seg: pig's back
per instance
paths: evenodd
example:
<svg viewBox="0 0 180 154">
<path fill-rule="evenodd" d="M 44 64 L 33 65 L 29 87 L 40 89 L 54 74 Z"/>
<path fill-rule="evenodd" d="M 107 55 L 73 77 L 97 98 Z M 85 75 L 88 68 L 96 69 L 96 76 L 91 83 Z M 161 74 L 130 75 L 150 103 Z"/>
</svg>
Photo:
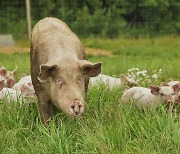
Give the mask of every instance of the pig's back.
<svg viewBox="0 0 180 154">
<path fill-rule="evenodd" d="M 30 75 L 26 76 L 25 76 L 20 79 L 18 83 L 22 84 L 30 82 L 32 82 L 31 77 Z"/>
<path fill-rule="evenodd" d="M 180 83 L 180 81 L 170 81 L 168 84 L 168 86 L 172 87 L 177 84 Z"/>
<path fill-rule="evenodd" d="M 119 78 L 115 78 L 107 75 L 101 74 L 95 77 L 91 77 L 90 80 L 90 85 L 93 86 L 100 84 L 103 84 L 107 86 L 111 89 L 115 87 L 117 87 L 121 85 L 121 82 Z"/>
<path fill-rule="evenodd" d="M 55 18 L 48 18 L 50 17 L 40 20 L 34 27 L 32 33 L 32 37 L 33 47 L 35 48 L 39 45 L 47 45 L 42 43 L 47 43 L 49 44 L 51 42 L 55 42 L 55 40 L 57 37 L 57 35 L 67 35 L 71 33 L 72 33 L 68 26 L 64 23 L 61 21 Z M 53 37 L 54 35 L 54 39 Z"/>
<path fill-rule="evenodd" d="M 142 87 L 135 87 L 131 88 L 125 91 L 122 97 L 123 98 L 127 98 L 127 100 L 131 98 L 135 99 L 139 99 L 138 98 L 148 94 L 149 92 L 150 94 L 150 89 Z"/>
<path fill-rule="evenodd" d="M 56 18 L 55 18 L 48 17 L 41 20 L 35 25 L 33 30 L 32 33 L 31 44 L 32 52 L 32 58 L 41 57 L 39 61 L 43 61 L 40 63 L 46 63 L 46 62 L 55 60 L 66 56 L 71 57 L 77 59 L 85 59 L 85 51 L 82 44 L 79 39 L 64 22 Z"/>
<path fill-rule="evenodd" d="M 156 96 L 152 94 L 150 89 L 142 87 L 134 87 L 132 88 L 131 88 L 124 92 L 124 93 L 121 99 L 124 102 L 133 101 L 135 102 L 137 106 L 147 108 L 155 108 L 159 106 L 158 100 Z"/>
</svg>

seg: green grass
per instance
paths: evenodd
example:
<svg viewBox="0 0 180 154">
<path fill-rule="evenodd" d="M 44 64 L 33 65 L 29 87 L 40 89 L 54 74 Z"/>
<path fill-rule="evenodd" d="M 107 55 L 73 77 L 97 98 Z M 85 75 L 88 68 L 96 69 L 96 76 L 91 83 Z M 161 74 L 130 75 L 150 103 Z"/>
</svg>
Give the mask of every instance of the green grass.
<svg viewBox="0 0 180 154">
<path fill-rule="evenodd" d="M 112 154 L 127 153 L 148 154 L 157 153 L 161 154 L 176 153 L 178 154 L 180 150 L 180 117 L 178 111 L 171 116 L 166 113 L 166 108 L 162 107 L 156 111 L 149 113 L 143 112 L 133 106 L 126 105 L 122 105 L 119 100 L 122 94 L 121 89 L 114 89 L 111 93 L 104 86 L 89 89 L 87 97 L 88 107 L 84 116 L 77 119 L 69 117 L 60 112 L 54 116 L 49 126 L 45 128 L 40 122 L 37 104 L 25 104 L 21 106 L 17 103 L 12 102 L 8 107 L 5 101 L 0 102 L 0 153 L 29 153 L 41 153 L 45 154 L 50 153 L 70 153 L 100 153 L 104 154 L 107 153 Z M 100 60 L 103 64 L 103 73 L 118 76 L 122 73 L 127 73 L 128 68 L 136 67 L 147 70 L 151 73 L 155 70 L 162 68 L 163 72 L 159 79 L 149 84 L 158 84 L 171 78 L 179 80 L 180 74 L 180 38 L 175 38 L 167 37 L 165 38 L 143 39 L 136 40 L 114 39 L 115 40 L 95 38 L 83 39 L 85 46 L 105 49 L 113 51 L 114 57 L 99 56 L 97 57 L 89 56 L 89 60 L 96 62 Z M 16 53 L 12 55 L 8 55 L 0 53 L 0 66 L 3 65 L 12 70 L 16 64 L 19 68 L 16 78 L 20 78 L 21 73 L 29 73 L 29 53 Z"/>
</svg>

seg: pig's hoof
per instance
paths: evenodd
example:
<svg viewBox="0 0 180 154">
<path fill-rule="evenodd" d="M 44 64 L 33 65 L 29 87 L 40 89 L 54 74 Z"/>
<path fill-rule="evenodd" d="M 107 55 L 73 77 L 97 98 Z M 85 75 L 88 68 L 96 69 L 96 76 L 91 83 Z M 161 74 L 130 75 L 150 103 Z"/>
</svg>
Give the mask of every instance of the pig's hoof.
<svg viewBox="0 0 180 154">
<path fill-rule="evenodd" d="M 83 114 L 84 112 L 84 106 L 81 102 L 76 100 L 77 101 L 73 101 L 70 105 L 69 110 L 71 115 L 74 116 L 79 116 Z"/>
</svg>

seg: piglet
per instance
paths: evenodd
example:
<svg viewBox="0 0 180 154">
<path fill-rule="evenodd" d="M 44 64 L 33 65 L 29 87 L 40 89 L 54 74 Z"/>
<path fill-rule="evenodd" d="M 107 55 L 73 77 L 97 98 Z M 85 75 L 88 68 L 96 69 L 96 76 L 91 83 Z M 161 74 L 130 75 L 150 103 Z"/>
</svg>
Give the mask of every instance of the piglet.
<svg viewBox="0 0 180 154">
<path fill-rule="evenodd" d="M 4 87 L 0 92 L 0 100 L 4 99 L 2 98 L 7 98 L 7 102 L 10 103 L 12 101 L 17 101 L 22 102 L 22 98 L 23 100 L 22 95 L 20 91 L 18 91 L 8 88 Z"/>
<path fill-rule="evenodd" d="M 15 80 L 15 75 L 17 71 L 18 67 L 16 66 L 14 70 L 10 71 L 8 71 L 4 66 L 0 68 L 0 75 L 6 78 L 7 79 L 9 79 L 10 78 Z"/>
<path fill-rule="evenodd" d="M 8 71 L 5 67 L 1 67 L 0 70 L 0 81 L 4 81 L 5 84 L 4 85 L 5 87 L 12 88 L 14 86 L 15 82 L 15 74 L 17 70 L 17 66 L 13 71 Z"/>
<path fill-rule="evenodd" d="M 36 95 L 35 96 L 35 91 L 33 86 L 32 83 L 31 76 L 29 75 L 30 76 L 25 76 L 20 79 L 18 83 L 15 84 L 12 88 L 12 89 L 17 90 L 22 92 L 23 96 L 28 97 L 34 98 Z"/>
<path fill-rule="evenodd" d="M 149 88 L 139 87 L 134 87 L 129 89 L 125 91 L 121 98 L 122 102 L 126 102 L 131 101 L 135 102 L 137 106 L 149 109 L 154 109 L 160 106 L 162 103 L 167 105 L 172 104 L 175 102 L 175 98 L 174 96 L 176 87 L 163 86 L 161 87 L 154 86 L 150 86 L 150 90 Z"/>
<path fill-rule="evenodd" d="M 170 82 L 166 83 L 165 82 L 161 84 L 165 86 L 175 87 L 175 101 L 176 103 L 180 103 L 180 81 L 168 81 Z"/>
<path fill-rule="evenodd" d="M 91 77 L 89 83 L 90 81 L 90 86 L 94 86 L 99 84 L 103 84 L 106 85 L 111 91 L 113 88 L 120 87 L 124 87 L 125 85 L 132 86 L 137 86 L 138 84 L 135 80 L 135 76 L 134 76 L 131 78 L 126 77 L 123 73 L 122 75 L 121 73 L 120 78 L 117 78 L 102 74 L 99 75 L 95 77 Z"/>
<path fill-rule="evenodd" d="M 0 81 L 3 81 L 4 82 L 4 86 L 10 88 L 12 88 L 15 84 L 15 80 L 11 78 L 7 79 L 2 76 L 0 76 Z"/>
</svg>

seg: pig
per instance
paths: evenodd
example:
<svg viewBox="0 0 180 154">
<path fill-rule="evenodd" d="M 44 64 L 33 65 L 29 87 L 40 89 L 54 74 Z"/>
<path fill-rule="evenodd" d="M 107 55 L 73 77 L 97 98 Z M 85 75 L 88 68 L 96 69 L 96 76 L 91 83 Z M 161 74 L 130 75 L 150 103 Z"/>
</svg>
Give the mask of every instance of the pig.
<svg viewBox="0 0 180 154">
<path fill-rule="evenodd" d="M 180 104 L 180 82 L 178 81 L 170 81 L 169 83 L 168 81 L 168 86 L 173 87 L 175 87 L 175 102 L 176 104 Z"/>
<path fill-rule="evenodd" d="M 4 99 L 2 98 L 7 98 L 7 103 L 11 103 L 9 102 L 14 101 L 16 102 L 17 101 L 22 102 L 23 97 L 22 96 L 22 95 L 20 91 L 12 90 L 14 89 L 4 87 L 4 88 L 0 90 L 0 100 Z"/>
<path fill-rule="evenodd" d="M 6 71 L 8 70 L 4 67 L 1 67 L 0 70 L 0 81 L 5 81 L 5 87 L 12 88 L 16 82 L 15 79 L 15 77 L 14 77 L 17 70 L 17 66 L 13 71 Z"/>
<path fill-rule="evenodd" d="M 1 76 L 0 77 L 0 81 L 4 81 L 4 86 L 10 88 L 12 88 L 14 86 L 15 82 L 15 80 L 11 78 L 7 79 L 5 77 Z"/>
<path fill-rule="evenodd" d="M 117 78 L 102 74 L 99 74 L 99 75 L 95 77 L 91 77 L 89 82 L 90 86 L 95 86 L 99 84 L 105 84 L 111 91 L 114 88 L 120 87 L 124 87 L 126 85 L 131 86 L 129 87 L 136 86 L 139 84 L 135 81 L 135 76 L 133 76 L 130 78 L 127 77 L 123 74 L 120 75 L 120 78 Z"/>
<path fill-rule="evenodd" d="M 41 115 L 41 119 L 44 124 L 49 121 L 52 116 L 53 112 L 53 106 L 54 106 L 68 115 L 75 117 L 82 115 L 85 111 L 86 101 L 85 103 L 85 98 L 88 87 L 89 77 L 94 77 L 101 73 L 101 63 L 93 63 L 87 60 L 85 50 L 82 44 L 79 39 L 64 22 L 56 18 L 48 17 L 39 21 L 34 27 L 32 32 L 30 58 L 31 56 L 31 73 L 32 81 L 38 100 L 39 108 Z"/>
<path fill-rule="evenodd" d="M 160 87 L 156 86 L 150 86 L 150 88 L 138 87 L 134 87 L 129 89 L 124 92 L 121 98 L 122 102 L 134 101 L 135 102 L 137 106 L 149 109 L 155 109 L 159 107 L 161 103 L 165 104 L 166 105 L 173 104 L 175 101 L 174 95 L 175 93 L 176 86 L 172 87 L 164 86 Z"/>
<path fill-rule="evenodd" d="M 19 82 L 15 84 L 12 88 L 12 89 L 21 91 L 23 95 L 23 96 L 33 98 L 35 98 L 36 94 L 35 96 L 35 91 L 33 86 L 32 83 L 31 77 L 32 76 L 28 75 L 23 77 L 18 81 Z"/>
<path fill-rule="evenodd" d="M 170 81 L 167 83 L 164 82 L 164 83 L 161 84 L 165 86 L 169 86 L 172 87 L 175 86 L 176 88 L 175 88 L 175 101 L 176 103 L 180 103 L 180 81 Z M 175 86 L 176 85 L 176 86 Z"/>
<path fill-rule="evenodd" d="M 8 71 L 4 66 L 0 68 L 0 75 L 4 77 L 5 77 L 6 80 L 10 79 L 10 78 L 14 80 L 15 80 L 15 75 L 17 71 L 18 67 L 16 66 L 14 70 L 10 71 Z"/>
<path fill-rule="evenodd" d="M 33 97 L 30 95 L 31 93 L 30 94 L 28 90 L 30 90 L 25 88 L 27 88 L 26 85 L 20 85 L 20 89 L 16 88 L 13 89 L 9 88 L 3 86 L 5 86 L 4 81 L 0 81 L 0 100 L 1 100 L 6 97 L 9 104 L 11 100 L 12 101 L 20 101 L 18 102 L 22 103 L 22 100 L 32 98 L 34 98 L 34 94 Z M 26 92 L 27 90 L 28 94 L 27 96 Z M 32 86 L 32 83 L 31 84 Z"/>
</svg>

